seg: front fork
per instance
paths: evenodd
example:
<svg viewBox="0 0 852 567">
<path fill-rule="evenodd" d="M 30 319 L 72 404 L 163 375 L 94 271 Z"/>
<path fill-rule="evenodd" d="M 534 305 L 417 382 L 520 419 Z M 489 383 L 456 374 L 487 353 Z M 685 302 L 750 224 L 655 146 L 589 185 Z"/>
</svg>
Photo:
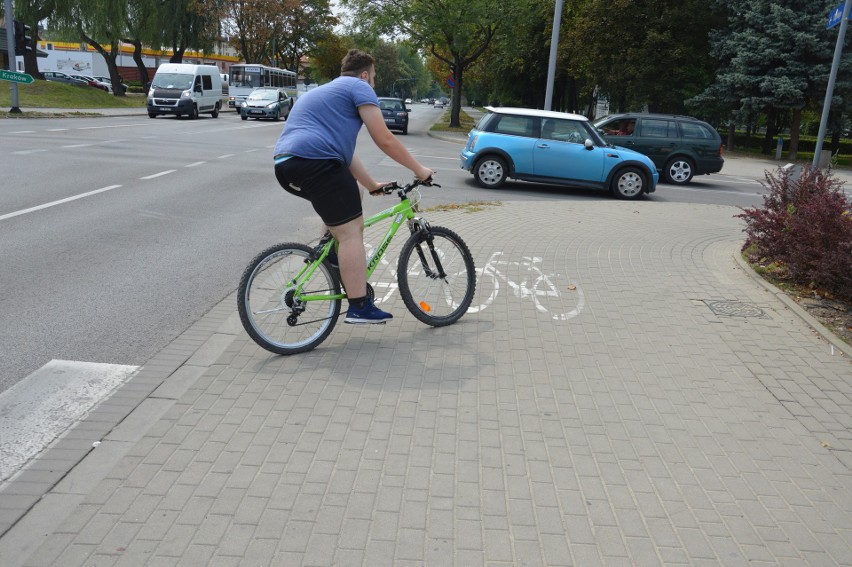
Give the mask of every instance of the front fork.
<svg viewBox="0 0 852 567">
<path fill-rule="evenodd" d="M 436 270 L 431 270 L 425 254 L 422 248 L 419 244 L 415 247 L 426 276 L 432 279 L 445 279 L 446 275 L 438 254 L 434 247 L 434 238 L 429 224 L 426 220 L 419 217 L 416 217 L 408 221 L 409 229 L 413 235 L 419 232 L 423 231 L 425 235 L 425 239 Z"/>
</svg>

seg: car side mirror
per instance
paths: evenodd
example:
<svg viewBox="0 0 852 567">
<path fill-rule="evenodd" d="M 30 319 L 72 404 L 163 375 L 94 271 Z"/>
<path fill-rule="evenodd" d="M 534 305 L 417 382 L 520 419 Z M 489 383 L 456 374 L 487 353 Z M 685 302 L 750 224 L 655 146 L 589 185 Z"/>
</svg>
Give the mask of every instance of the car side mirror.
<svg viewBox="0 0 852 567">
<path fill-rule="evenodd" d="M 586 150 L 591 150 L 594 148 L 594 144 L 592 140 L 587 138 L 584 142 L 584 146 Z"/>
<path fill-rule="evenodd" d="M 195 85 L 194 90 L 194 92 L 201 93 L 203 92 L 202 89 L 201 85 Z"/>
</svg>

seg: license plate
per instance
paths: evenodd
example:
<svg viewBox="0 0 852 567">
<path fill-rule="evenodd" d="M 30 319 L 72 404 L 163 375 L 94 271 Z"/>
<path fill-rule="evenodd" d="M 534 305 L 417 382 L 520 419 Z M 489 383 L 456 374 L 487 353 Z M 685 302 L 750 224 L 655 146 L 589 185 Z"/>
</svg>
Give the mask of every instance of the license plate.
<svg viewBox="0 0 852 567">
<path fill-rule="evenodd" d="M 164 111 L 166 111 L 171 110 L 169 108 L 165 107 L 161 107 L 157 110 Z"/>
<path fill-rule="evenodd" d="M 393 124 L 395 121 L 394 119 L 390 118 L 386 118 L 383 120 L 387 123 L 389 123 Z"/>
<path fill-rule="evenodd" d="M 252 114 L 263 114 L 263 111 L 259 110 L 250 110 L 249 113 Z"/>
</svg>

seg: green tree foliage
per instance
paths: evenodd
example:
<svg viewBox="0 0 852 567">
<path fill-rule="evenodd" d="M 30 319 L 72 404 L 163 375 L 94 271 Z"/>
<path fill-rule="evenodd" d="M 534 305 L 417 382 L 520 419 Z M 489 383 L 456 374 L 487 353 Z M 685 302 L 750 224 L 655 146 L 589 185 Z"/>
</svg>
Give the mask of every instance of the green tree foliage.
<svg viewBox="0 0 852 567">
<path fill-rule="evenodd" d="M 469 99 L 508 106 L 527 106 L 542 108 L 544 102 L 554 10 L 553 0 L 532 0 L 528 2 L 508 2 L 503 5 L 501 12 L 503 23 L 498 29 L 490 48 L 469 68 L 466 94 Z M 565 76 L 561 67 L 557 78 L 553 109 L 565 109 L 563 82 Z M 563 21 L 569 18 L 573 3 L 567 3 L 563 8 Z"/>
<path fill-rule="evenodd" d="M 706 0 L 588 0 L 578 5 L 569 21 L 564 24 L 559 56 L 560 66 L 568 75 L 582 78 L 592 85 L 598 85 L 600 93 L 608 96 L 611 111 L 642 110 L 646 105 L 649 112 L 684 112 L 684 100 L 701 92 L 712 81 L 713 61 L 708 55 L 709 32 L 718 22 Z"/>
<path fill-rule="evenodd" d="M 305 70 L 307 81 L 309 73 L 311 79 L 317 82 L 326 82 L 331 80 L 338 76 L 340 72 L 341 62 L 351 45 L 351 41 L 345 37 L 330 33 L 318 42 L 311 52 L 310 62 L 311 66 Z"/>
<path fill-rule="evenodd" d="M 38 23 L 52 15 L 55 10 L 55 0 L 30 0 L 27 2 L 18 2 L 15 8 L 15 19 L 23 21 L 31 27 L 33 40 L 36 44 L 39 40 L 38 33 Z M 24 71 L 36 78 L 43 79 L 43 75 L 39 72 L 37 62 L 37 55 L 34 49 L 24 57 Z"/>
<path fill-rule="evenodd" d="M 356 20 L 375 33 L 401 34 L 407 37 L 412 43 L 445 63 L 447 73 L 453 73 L 455 86 L 453 90 L 450 126 L 458 127 L 465 70 L 487 50 L 503 18 L 504 2 L 497 0 L 346 0 L 345 4 L 355 10 Z M 446 77 L 434 77 L 441 82 Z"/>
<path fill-rule="evenodd" d="M 266 64 L 290 69 L 298 72 L 302 56 L 313 49 L 323 39 L 328 37 L 337 21 L 331 11 L 328 0 L 236 0 L 225 4 L 227 11 L 224 21 L 232 44 L 246 62 Z"/>
<path fill-rule="evenodd" d="M 824 94 L 836 33 L 824 29 L 830 3 L 807 0 L 717 0 L 716 7 L 725 14 L 725 23 L 711 34 L 711 54 L 717 62 L 716 81 L 690 103 L 694 108 L 716 101 L 745 121 L 762 112 L 767 115 L 767 126 L 763 152 L 769 153 L 786 111 L 794 111 L 793 144 L 798 141 L 798 126 L 796 118 L 805 106 Z"/>
<path fill-rule="evenodd" d="M 330 10 L 329 0 L 303 0 L 292 4 L 284 4 L 285 8 L 281 10 L 280 25 L 276 26 L 275 33 L 276 56 L 280 66 L 285 67 L 298 72 L 301 57 L 316 47 L 320 41 L 329 36 L 337 23 L 337 19 Z"/>
<path fill-rule="evenodd" d="M 56 0 L 56 5 L 51 22 L 55 25 L 67 36 L 86 43 L 96 50 L 106 61 L 110 76 L 114 78 L 114 85 L 118 77 L 117 58 L 119 54 L 120 40 L 127 35 L 128 5 L 127 0 Z M 124 94 L 120 87 L 114 90 L 117 97 Z"/>
<path fill-rule="evenodd" d="M 158 28 L 160 32 L 158 40 L 152 44 L 171 48 L 172 54 L 170 62 L 181 63 L 186 50 L 210 50 L 220 34 L 220 25 L 223 7 L 225 0 L 158 0 L 157 20 L 159 24 Z"/>
</svg>

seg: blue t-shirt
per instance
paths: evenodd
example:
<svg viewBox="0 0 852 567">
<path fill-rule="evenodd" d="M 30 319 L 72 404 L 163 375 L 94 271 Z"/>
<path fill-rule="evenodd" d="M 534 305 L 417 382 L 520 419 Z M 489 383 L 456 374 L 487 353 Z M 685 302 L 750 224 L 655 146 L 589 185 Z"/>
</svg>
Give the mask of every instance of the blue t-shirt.
<svg viewBox="0 0 852 567">
<path fill-rule="evenodd" d="M 358 112 L 358 107 L 365 104 L 378 105 L 377 95 L 373 89 L 366 81 L 350 76 L 341 76 L 300 96 L 289 115 L 283 131 L 274 148 L 274 156 L 285 154 L 310 159 L 335 159 L 350 165 L 353 157 L 358 133 L 363 123 Z"/>
</svg>

